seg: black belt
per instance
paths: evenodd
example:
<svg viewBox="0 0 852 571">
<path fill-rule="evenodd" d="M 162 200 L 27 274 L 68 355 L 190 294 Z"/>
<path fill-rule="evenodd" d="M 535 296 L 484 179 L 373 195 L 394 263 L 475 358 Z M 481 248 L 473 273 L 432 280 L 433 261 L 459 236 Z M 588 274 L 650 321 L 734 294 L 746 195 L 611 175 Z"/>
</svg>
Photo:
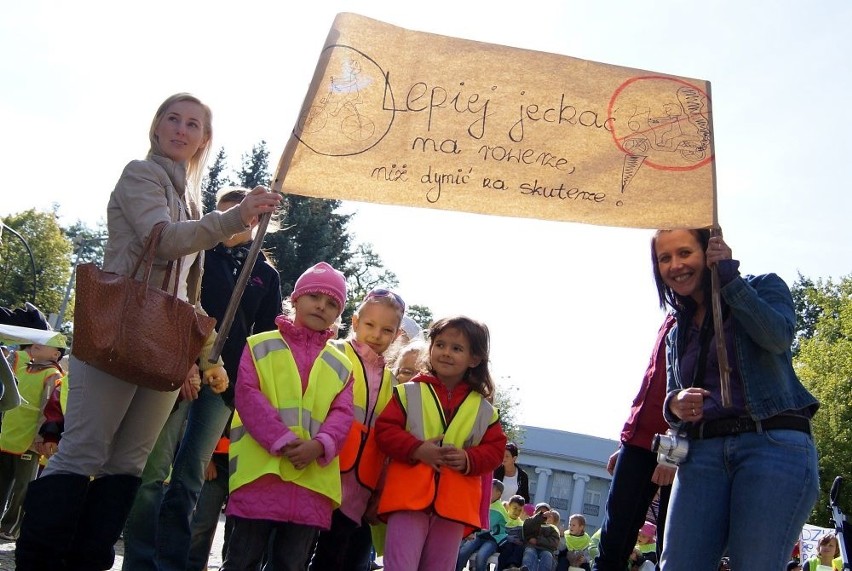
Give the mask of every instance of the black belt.
<svg viewBox="0 0 852 571">
<path fill-rule="evenodd" d="M 734 435 L 742 433 L 759 432 L 775 429 L 785 429 L 798 431 L 811 434 L 810 419 L 801 416 L 789 415 L 779 415 L 763 420 L 754 420 L 749 417 L 742 417 L 728 418 L 706 421 L 693 426 L 687 432 L 689 439 L 703 439 Z"/>
</svg>

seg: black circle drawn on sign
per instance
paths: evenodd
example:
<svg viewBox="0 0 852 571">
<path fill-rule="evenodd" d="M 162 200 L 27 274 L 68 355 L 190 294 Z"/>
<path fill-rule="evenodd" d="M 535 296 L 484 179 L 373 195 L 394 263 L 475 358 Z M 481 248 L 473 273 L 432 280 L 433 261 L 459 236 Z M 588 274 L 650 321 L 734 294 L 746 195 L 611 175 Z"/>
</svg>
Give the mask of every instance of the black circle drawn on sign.
<svg viewBox="0 0 852 571">
<path fill-rule="evenodd" d="M 389 132 L 394 121 L 396 109 L 392 90 L 386 73 L 376 61 L 365 53 L 348 45 L 334 44 L 325 47 L 319 60 L 329 62 L 352 62 L 364 68 L 367 63 L 374 72 L 369 77 L 382 77 L 382 82 L 371 82 L 364 91 L 373 94 L 378 89 L 383 90 L 378 99 L 378 104 L 366 105 L 361 99 L 361 89 L 348 90 L 344 96 L 334 90 L 334 77 L 327 74 L 323 79 L 323 85 L 332 85 L 325 96 L 320 97 L 320 89 L 312 101 L 306 103 L 308 109 L 303 108 L 293 132 L 294 137 L 317 154 L 327 156 L 350 156 L 360 154 L 367 151 L 379 143 Z M 330 145 L 328 137 L 312 136 L 325 129 L 337 129 Z M 345 55 L 328 53 L 334 50 L 344 50 L 354 53 Z M 374 94 L 370 99 L 375 102 L 376 98 Z"/>
</svg>

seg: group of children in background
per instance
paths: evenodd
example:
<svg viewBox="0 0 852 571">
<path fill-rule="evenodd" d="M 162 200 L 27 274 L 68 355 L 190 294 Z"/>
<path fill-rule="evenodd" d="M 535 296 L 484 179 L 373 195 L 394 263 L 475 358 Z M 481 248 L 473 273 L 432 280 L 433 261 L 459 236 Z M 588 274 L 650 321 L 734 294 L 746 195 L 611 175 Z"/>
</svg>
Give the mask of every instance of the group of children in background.
<svg viewBox="0 0 852 571">
<path fill-rule="evenodd" d="M 43 343 L 20 344 L 16 350 L 2 346 L 2 357 L 7 359 L 17 384 L 20 402 L 8 410 L 3 406 L 2 425 L 0 429 L 0 540 L 13 541 L 17 538 L 21 521 L 23 504 L 30 481 L 34 480 L 47 459 L 55 453 L 63 430 L 66 393 L 67 374 L 60 363 L 67 349 L 65 338 L 60 332 L 47 336 Z"/>
<path fill-rule="evenodd" d="M 508 501 L 502 501 L 503 483 L 495 478 L 492 483 L 489 527 L 474 531 L 462 541 L 456 564 L 456 571 L 467 568 L 477 571 L 487 571 L 493 562 L 493 556 L 497 554 L 496 571 L 565 571 L 579 569 L 590 571 L 592 561 L 597 554 L 598 533 L 591 536 L 585 531 L 586 521 L 582 514 L 574 514 L 569 517 L 567 529 L 561 528 L 559 511 L 553 510 L 547 503 L 527 504 L 521 495 L 512 496 Z M 646 521 L 637 534 L 636 546 L 630 558 L 630 567 L 624 571 L 653 569 L 656 562 L 655 524 Z"/>
</svg>

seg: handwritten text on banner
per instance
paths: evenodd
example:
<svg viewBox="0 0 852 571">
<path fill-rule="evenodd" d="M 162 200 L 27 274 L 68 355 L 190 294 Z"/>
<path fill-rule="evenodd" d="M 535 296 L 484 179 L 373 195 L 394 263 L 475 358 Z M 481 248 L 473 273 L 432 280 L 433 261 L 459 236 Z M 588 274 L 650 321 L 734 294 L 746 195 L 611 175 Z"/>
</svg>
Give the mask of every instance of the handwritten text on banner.
<svg viewBox="0 0 852 571">
<path fill-rule="evenodd" d="M 712 117 L 708 82 L 581 60 L 574 58 L 406 30 L 346 12 L 335 19 L 292 136 L 279 165 L 276 182 L 286 192 L 308 196 L 479 213 L 644 228 L 709 226 L 715 222 Z"/>
</svg>

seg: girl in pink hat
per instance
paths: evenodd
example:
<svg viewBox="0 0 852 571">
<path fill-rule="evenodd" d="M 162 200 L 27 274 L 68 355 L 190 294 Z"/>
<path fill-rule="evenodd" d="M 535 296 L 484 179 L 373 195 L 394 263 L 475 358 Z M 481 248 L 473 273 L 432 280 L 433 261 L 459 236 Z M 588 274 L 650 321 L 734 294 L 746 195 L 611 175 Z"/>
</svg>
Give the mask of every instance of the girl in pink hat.
<svg viewBox="0 0 852 571">
<path fill-rule="evenodd" d="M 322 261 L 301 275 L 291 296 L 292 318 L 287 311 L 276 319 L 278 330 L 250 336 L 241 359 L 235 394 L 235 412 L 231 427 L 229 497 L 226 514 L 234 523 L 223 571 L 256 570 L 273 536 L 269 558 L 276 571 L 304 571 L 319 530 L 330 528 L 332 512 L 341 504 L 341 483 L 338 457 L 353 419 L 352 364 L 345 354 L 327 342 L 333 335 L 333 325 L 342 312 L 346 301 L 346 282 L 343 274 Z"/>
</svg>

